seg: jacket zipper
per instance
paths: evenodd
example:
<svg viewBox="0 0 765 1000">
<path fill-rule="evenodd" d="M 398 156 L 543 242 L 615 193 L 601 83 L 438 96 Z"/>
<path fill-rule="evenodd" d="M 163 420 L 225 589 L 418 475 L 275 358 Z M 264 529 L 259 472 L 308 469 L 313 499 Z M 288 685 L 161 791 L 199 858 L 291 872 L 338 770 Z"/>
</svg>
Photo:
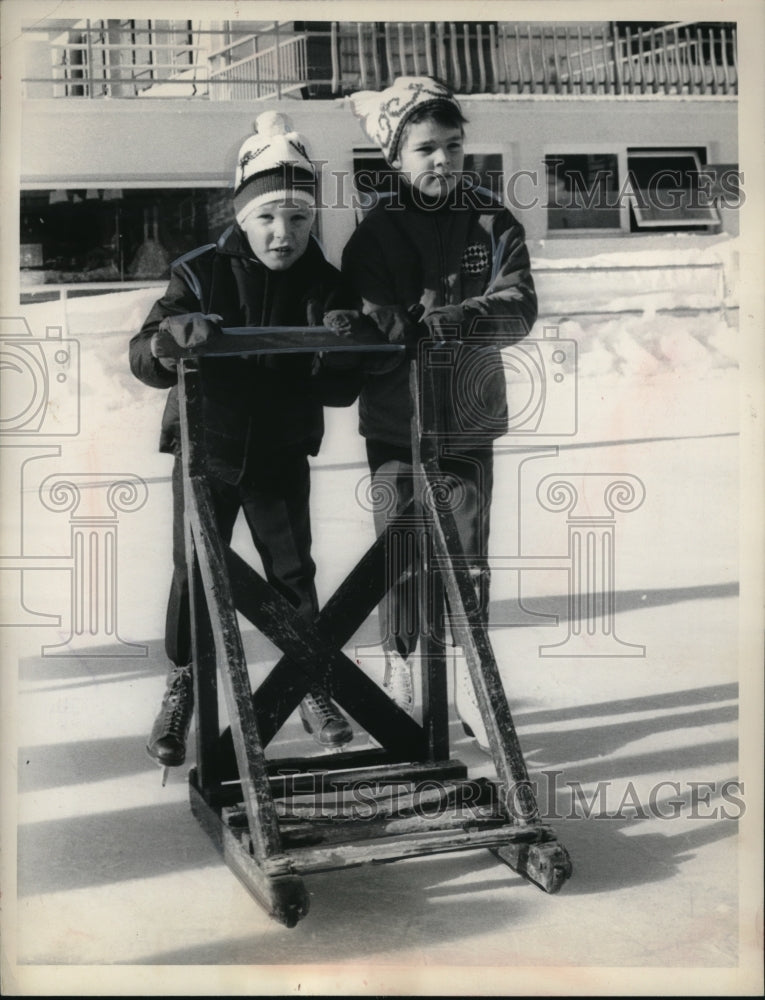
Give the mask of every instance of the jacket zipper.
<svg viewBox="0 0 765 1000">
<path fill-rule="evenodd" d="M 261 310 L 261 327 L 265 327 L 267 324 L 267 319 L 270 312 L 270 304 L 269 300 L 270 286 L 270 276 L 268 270 L 265 269 L 263 299 Z"/>
<path fill-rule="evenodd" d="M 449 412 L 450 414 L 446 391 L 447 385 L 442 373 L 440 371 L 437 377 L 438 407 L 438 432 L 443 433 L 450 429 Z M 437 237 L 439 277 L 441 288 L 442 305 L 448 305 L 448 277 L 446 273 L 446 264 L 442 236 L 436 217 L 433 221 Z M 454 368 L 451 368 L 452 378 L 454 374 Z"/>
<path fill-rule="evenodd" d="M 441 305 L 447 305 L 448 291 L 448 279 L 446 273 L 445 260 L 442 236 L 437 219 L 433 219 L 436 236 L 436 241 L 438 249 L 438 258 L 439 272 L 440 290 L 442 301 Z"/>
</svg>

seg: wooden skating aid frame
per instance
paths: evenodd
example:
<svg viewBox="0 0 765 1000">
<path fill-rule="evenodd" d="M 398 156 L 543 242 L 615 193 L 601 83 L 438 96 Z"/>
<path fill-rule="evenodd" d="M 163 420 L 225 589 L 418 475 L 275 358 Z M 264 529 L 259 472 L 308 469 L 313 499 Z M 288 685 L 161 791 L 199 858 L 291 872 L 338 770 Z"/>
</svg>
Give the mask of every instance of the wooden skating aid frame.
<svg viewBox="0 0 765 1000">
<path fill-rule="evenodd" d="M 271 917 L 291 928 L 308 912 L 309 898 L 302 875 L 403 858 L 486 847 L 507 865 L 548 893 L 555 893 L 572 873 L 570 858 L 540 817 L 502 683 L 449 505 L 426 502 L 439 490 L 438 439 L 423 432 L 423 423 L 436 428 L 449 374 L 413 359 L 409 366 L 414 405 L 412 438 L 416 489 L 414 503 L 391 522 L 331 597 L 314 623 L 307 623 L 285 599 L 219 538 L 202 457 L 199 357 L 344 350 L 367 351 L 370 347 L 319 328 L 227 329 L 220 338 L 181 356 L 178 364 L 184 479 L 186 551 L 189 568 L 197 735 L 197 765 L 188 774 L 191 809 L 232 870 Z M 422 726 L 404 712 L 341 650 L 386 595 L 386 552 L 396 532 L 414 525 L 419 536 L 418 571 L 428 574 L 432 599 L 421 602 Z M 335 701 L 368 733 L 377 746 L 301 758 L 266 759 L 265 749 L 314 683 L 329 688 Z M 444 593 L 448 596 L 452 628 L 464 652 L 490 746 L 497 780 L 469 781 L 465 764 L 450 755 L 443 613 Z M 236 612 L 244 616 L 283 653 L 256 691 L 252 692 Z M 220 728 L 217 685 L 221 685 L 230 726 Z"/>
</svg>

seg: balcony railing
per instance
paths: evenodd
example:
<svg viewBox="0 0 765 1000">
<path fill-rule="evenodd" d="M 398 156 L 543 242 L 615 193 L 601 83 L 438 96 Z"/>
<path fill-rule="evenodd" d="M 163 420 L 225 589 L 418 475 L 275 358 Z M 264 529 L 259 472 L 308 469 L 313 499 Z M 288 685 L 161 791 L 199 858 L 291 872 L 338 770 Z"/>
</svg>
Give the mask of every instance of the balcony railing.
<svg viewBox="0 0 765 1000">
<path fill-rule="evenodd" d="M 298 95 L 306 87 L 309 76 L 308 56 L 309 46 L 309 33 L 294 34 L 290 31 L 280 33 L 278 23 L 273 29 L 239 38 L 210 54 L 208 63 L 211 98 L 219 100 L 248 100 Z"/>
<path fill-rule="evenodd" d="M 650 94 L 661 95 L 725 95 L 737 93 L 736 42 L 735 26 L 727 25 L 672 24 L 656 28 L 636 28 L 612 22 L 599 25 L 555 25 L 531 27 L 514 24 L 499 24 L 500 90 L 512 93 L 598 95 Z"/>
<path fill-rule="evenodd" d="M 213 100 L 305 99 L 338 97 L 358 89 L 381 89 L 399 75 L 434 75 L 451 84 L 458 94 L 476 93 L 585 96 L 656 95 L 731 96 L 737 94 L 736 30 L 733 24 L 674 23 L 651 27 L 615 22 L 560 23 L 476 22 L 310 22 L 253 22 L 217 29 L 196 27 L 190 22 L 164 22 L 181 28 L 139 28 L 136 22 L 82 21 L 49 39 L 52 68 L 49 76 L 32 73 L 24 77 L 28 96 L 102 98 L 195 97 Z"/>
</svg>

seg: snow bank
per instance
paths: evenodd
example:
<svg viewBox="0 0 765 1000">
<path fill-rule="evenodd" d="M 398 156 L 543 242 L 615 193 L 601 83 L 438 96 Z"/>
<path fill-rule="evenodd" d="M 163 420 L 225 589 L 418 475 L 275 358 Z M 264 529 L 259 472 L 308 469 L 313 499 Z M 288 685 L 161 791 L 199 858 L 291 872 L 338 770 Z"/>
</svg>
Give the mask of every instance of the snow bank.
<svg viewBox="0 0 765 1000">
<path fill-rule="evenodd" d="M 723 263 L 727 275 L 735 252 L 729 241 L 703 254 L 694 249 L 673 264 L 687 262 L 687 269 L 673 268 L 674 293 L 667 283 L 663 301 L 674 303 L 674 311 L 661 312 L 653 307 L 656 300 L 641 287 L 632 297 L 610 267 L 615 294 L 605 302 L 603 312 L 581 315 L 561 313 L 552 321 L 560 339 L 577 342 L 579 400 L 631 399 L 638 408 L 651 407 L 651 423 L 657 432 L 676 433 L 678 412 L 688 413 L 687 430 L 703 415 L 712 382 L 724 380 L 724 412 L 709 414 L 709 430 L 736 430 L 737 343 L 736 310 L 723 307 L 708 311 L 688 308 L 684 284 L 696 263 Z M 80 343 L 79 387 L 82 417 L 80 438 L 67 444 L 67 452 L 87 451 L 89 463 L 142 469 L 145 476 L 169 474 L 168 457 L 156 455 L 159 424 L 166 393 L 145 386 L 132 376 L 128 362 L 128 340 L 139 328 L 162 289 L 148 288 L 25 306 L 22 310 L 35 337 L 44 337 L 47 325 L 64 325 L 65 335 Z M 328 432 L 338 440 L 326 441 L 321 458 L 360 452 L 350 437 L 357 437 L 355 408 L 329 415 Z M 594 268 L 606 265 L 601 258 L 592 258 L 590 269 L 579 260 L 544 260 L 548 274 L 576 272 L 580 285 L 587 286 Z M 630 253 L 606 258 L 609 265 L 623 265 L 635 269 L 657 258 Z M 547 323 L 543 318 L 531 336 L 543 337 Z M 627 438 L 634 432 L 626 418 L 621 431 Z M 627 304 L 632 311 L 620 315 L 613 309 Z M 586 409 L 582 411 L 583 423 L 587 423 Z"/>
<path fill-rule="evenodd" d="M 738 297 L 738 240 L 729 236 L 724 236 L 702 244 L 691 238 L 685 248 L 654 246 L 650 250 L 614 252 L 562 257 L 551 256 L 549 252 L 560 252 L 560 247 L 548 248 L 543 240 L 538 246 L 545 252 L 532 255 L 532 266 L 542 315 L 555 315 L 564 312 L 604 313 L 609 312 L 639 311 L 647 314 L 678 309 L 709 310 L 734 307 Z"/>
<path fill-rule="evenodd" d="M 558 324 L 559 337 L 574 339 L 578 345 L 580 380 L 594 380 L 606 376 L 626 379 L 651 377 L 665 373 L 682 374 L 690 378 L 703 379 L 722 369 L 734 368 L 737 364 L 737 329 L 729 324 L 725 314 L 702 312 L 694 315 L 681 314 L 605 316 L 583 319 L 565 319 Z"/>
</svg>

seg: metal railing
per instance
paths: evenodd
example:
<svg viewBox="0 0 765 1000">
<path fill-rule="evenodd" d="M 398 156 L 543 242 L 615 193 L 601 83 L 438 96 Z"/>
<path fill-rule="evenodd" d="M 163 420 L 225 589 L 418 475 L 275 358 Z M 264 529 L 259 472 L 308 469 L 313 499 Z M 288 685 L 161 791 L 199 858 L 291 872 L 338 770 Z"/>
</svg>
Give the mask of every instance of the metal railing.
<svg viewBox="0 0 765 1000">
<path fill-rule="evenodd" d="M 50 41 L 50 54 L 52 76 L 48 82 L 43 78 L 27 78 L 27 83 L 52 83 L 54 97 L 119 98 L 142 96 L 153 89 L 169 83 L 179 92 L 179 85 L 186 85 L 207 62 L 208 43 L 188 22 L 142 22 L 94 21 L 87 20 Z"/>
<path fill-rule="evenodd" d="M 736 34 L 734 25 L 671 24 L 657 28 L 632 28 L 615 22 L 581 24 L 453 23 L 420 23 L 368 25 L 340 26 L 339 39 L 342 63 L 347 69 L 341 82 L 377 90 L 399 75 L 426 73 L 436 75 L 452 85 L 457 93 L 568 94 L 586 95 L 633 94 L 733 94 L 737 93 Z"/>
<path fill-rule="evenodd" d="M 208 80 L 216 85 L 211 91 L 211 98 L 218 100 L 241 100 L 280 97 L 306 88 L 308 77 L 308 33 L 281 35 L 278 23 L 273 29 L 238 39 L 210 54 Z"/>
<path fill-rule="evenodd" d="M 50 39 L 51 76 L 27 75 L 28 93 L 49 97 L 122 98 L 179 96 L 218 100 L 298 99 L 333 98 L 360 89 L 380 89 L 400 75 L 435 75 L 451 85 L 458 94 L 485 93 L 594 96 L 607 95 L 674 95 L 717 96 L 736 95 L 738 87 L 735 25 L 682 22 L 645 28 L 617 22 L 560 23 L 476 22 L 312 22 L 309 30 L 297 22 L 251 22 L 212 29 L 181 22 L 163 22 L 165 29 L 136 27 L 136 22 L 84 21 Z"/>
</svg>

